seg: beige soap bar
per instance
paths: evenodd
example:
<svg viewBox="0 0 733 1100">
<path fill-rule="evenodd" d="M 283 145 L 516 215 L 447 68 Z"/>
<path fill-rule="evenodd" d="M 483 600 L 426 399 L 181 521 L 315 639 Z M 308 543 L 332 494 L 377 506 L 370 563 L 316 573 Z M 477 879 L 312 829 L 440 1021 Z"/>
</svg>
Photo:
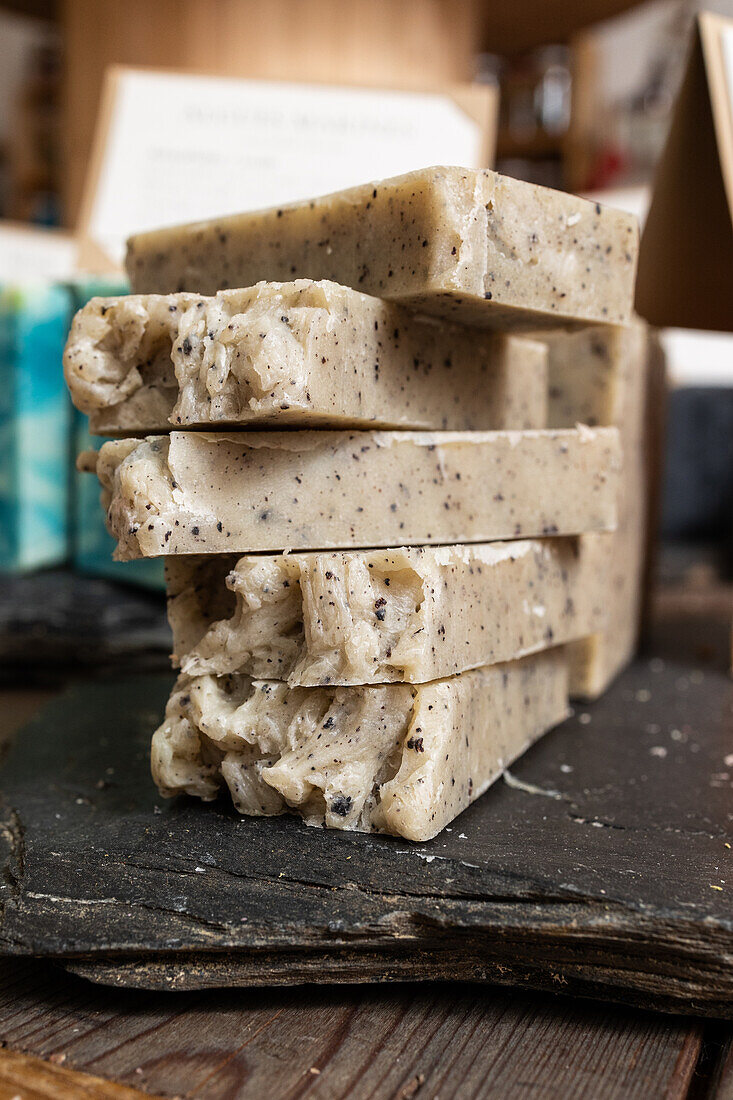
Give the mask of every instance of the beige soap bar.
<svg viewBox="0 0 733 1100">
<path fill-rule="evenodd" d="M 418 686 L 401 684 L 344 688 L 291 688 L 282 682 L 252 681 L 248 676 L 180 678 L 169 701 L 164 721 L 152 738 L 152 774 L 163 795 L 186 793 L 210 801 L 224 785 L 241 814 L 272 815 L 290 811 L 300 814 L 309 825 L 397 834 L 417 842 L 430 839 L 472 802 L 538 737 L 565 718 L 567 711 L 567 667 L 561 649 Z"/>
<path fill-rule="evenodd" d="M 169 293 L 181 290 L 210 295 L 223 288 L 250 285 L 260 280 L 329 279 L 379 297 L 395 300 L 417 310 L 486 328 L 532 327 L 570 321 L 624 323 L 632 311 L 639 230 L 634 217 L 573 196 L 486 171 L 438 166 L 294 205 L 135 235 L 128 243 L 127 268 L 133 291 L 140 293 Z"/>
<path fill-rule="evenodd" d="M 80 458 L 81 468 L 97 469 L 109 531 L 118 541 L 119 560 L 160 555 L 460 543 L 613 529 L 616 521 L 616 497 L 620 460 L 617 429 L 581 430 L 467 433 L 367 432 L 314 432 L 217 434 L 174 432 L 169 436 L 112 441 Z"/>
<path fill-rule="evenodd" d="M 581 551 L 577 537 L 444 547 L 236 557 L 221 555 L 169 557 L 166 561 L 168 613 L 173 632 L 175 663 L 189 675 L 245 673 L 256 678 L 286 680 L 291 686 L 348 685 L 397 682 L 419 683 L 450 676 L 478 666 L 512 660 L 538 650 L 592 634 L 606 624 L 605 600 L 596 600 L 595 561 Z"/>
<path fill-rule="evenodd" d="M 99 434 L 147 433 L 169 430 L 171 426 L 272 425 L 384 427 L 467 430 L 539 428 L 546 426 L 547 390 L 547 350 L 543 344 L 526 338 L 485 334 L 415 316 L 397 306 L 332 283 L 302 280 L 290 283 L 261 283 L 248 289 L 223 291 L 210 298 L 188 294 L 142 295 L 92 299 L 75 317 L 64 355 L 65 376 L 75 405 L 90 416 L 91 430 Z"/>
<path fill-rule="evenodd" d="M 537 335 L 546 342 L 550 357 L 548 415 L 548 427 L 565 428 L 581 423 L 591 426 L 620 425 L 622 417 L 625 389 L 632 362 L 638 362 L 638 344 L 641 327 L 638 323 L 627 327 L 615 326 L 591 326 L 575 331 L 543 332 Z"/>
<path fill-rule="evenodd" d="M 570 693 L 575 697 L 596 699 L 634 655 L 638 637 L 646 548 L 648 507 L 645 420 L 649 354 L 649 330 L 643 322 L 637 321 L 627 327 L 594 328 L 583 333 L 561 334 L 550 338 L 550 421 L 555 428 L 579 421 L 595 424 L 618 424 L 623 448 L 623 469 L 619 488 L 618 529 L 612 534 L 582 536 L 583 554 L 589 563 L 594 560 L 596 598 L 608 607 L 608 620 L 604 630 L 570 646 Z"/>
</svg>

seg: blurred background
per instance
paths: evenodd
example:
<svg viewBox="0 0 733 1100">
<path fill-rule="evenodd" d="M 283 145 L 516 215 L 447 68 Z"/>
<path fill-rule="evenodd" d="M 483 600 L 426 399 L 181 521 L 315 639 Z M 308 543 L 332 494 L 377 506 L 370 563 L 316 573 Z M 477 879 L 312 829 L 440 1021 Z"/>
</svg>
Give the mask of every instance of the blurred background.
<svg viewBox="0 0 733 1100">
<path fill-rule="evenodd" d="M 496 168 L 547 185 L 576 191 L 642 187 L 648 183 L 665 137 L 669 114 L 682 76 L 688 39 L 698 5 L 688 0 L 554 0 L 267 0 L 125 0 L 15 0 L 0 3 L 0 211 L 4 218 L 73 228 L 78 220 L 107 66 L 121 64 L 221 76 L 427 90 L 449 83 L 479 81 L 500 89 Z M 733 16 L 733 0 L 711 0 L 704 8 Z"/>
<path fill-rule="evenodd" d="M 687 0 L 266 0 L 0 0 L 0 650 L 6 679 L 32 666 L 47 676 L 49 655 L 56 666 L 164 660 L 169 641 L 162 611 L 160 563 L 113 564 L 98 505 L 96 481 L 73 473 L 73 456 L 89 442 L 83 420 L 69 406 L 60 374 L 60 357 L 71 314 L 93 294 L 125 292 L 120 253 L 126 234 L 154 222 L 212 215 L 331 189 L 366 178 L 360 161 L 375 165 L 371 178 L 412 167 L 460 157 L 519 178 L 593 196 L 644 215 L 678 91 L 699 6 Z M 666 588 L 704 596 L 731 581 L 733 505 L 733 336 L 672 328 L 663 332 L 669 383 L 658 575 Z M 733 0 L 708 0 L 704 8 L 733 17 Z M 132 74 L 110 65 L 156 70 L 168 75 Z M 281 82 L 297 83 L 298 110 Z"/>
</svg>

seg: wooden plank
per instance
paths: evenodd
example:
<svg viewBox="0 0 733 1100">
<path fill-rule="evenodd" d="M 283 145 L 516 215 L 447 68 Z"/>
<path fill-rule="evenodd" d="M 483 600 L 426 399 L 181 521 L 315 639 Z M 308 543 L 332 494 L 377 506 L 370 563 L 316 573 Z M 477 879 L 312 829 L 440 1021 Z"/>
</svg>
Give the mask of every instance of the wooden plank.
<svg viewBox="0 0 733 1100">
<path fill-rule="evenodd" d="M 0 1050 L 0 1100 L 73 1100 L 143 1100 L 143 1092 L 106 1081 L 101 1078 L 70 1071 L 59 1064 L 52 1064 L 7 1050 Z"/>
<path fill-rule="evenodd" d="M 701 1025 L 612 1007 L 578 1005 L 566 999 L 510 994 L 480 986 L 430 983 L 421 986 L 217 991 L 171 995 L 112 991 L 63 976 L 47 964 L 0 961 L 0 1041 L 45 1058 L 65 1058 L 62 1064 L 167 1096 L 179 1095 L 202 1100 L 254 1100 L 299 1096 L 380 1100 L 502 1096 L 506 1100 L 521 1100 L 528 1095 L 563 1100 L 593 1096 L 595 1100 L 676 1100 L 686 1095 L 700 1050 Z"/>
<path fill-rule="evenodd" d="M 728 1030 L 721 1038 L 720 1045 L 720 1051 L 711 1074 L 713 1085 L 708 1094 L 716 1100 L 733 1100 L 733 1031 Z"/>
<path fill-rule="evenodd" d="M 733 686 L 726 675 L 658 660 L 637 663 L 604 698 L 549 735 L 513 768 L 518 783 L 499 782 L 437 839 L 421 846 L 392 838 L 309 829 L 294 819 L 239 819 L 227 802 L 161 801 L 148 778 L 148 743 L 168 692 L 168 678 L 143 677 L 77 688 L 38 717 L 15 742 L 2 777 L 4 874 L 0 880 L 0 952 L 56 957 L 99 981 L 171 988 L 308 982 L 461 978 L 622 1000 L 683 1012 L 729 1016 L 733 1005 L 733 924 L 730 900 L 730 771 L 726 771 Z"/>
</svg>

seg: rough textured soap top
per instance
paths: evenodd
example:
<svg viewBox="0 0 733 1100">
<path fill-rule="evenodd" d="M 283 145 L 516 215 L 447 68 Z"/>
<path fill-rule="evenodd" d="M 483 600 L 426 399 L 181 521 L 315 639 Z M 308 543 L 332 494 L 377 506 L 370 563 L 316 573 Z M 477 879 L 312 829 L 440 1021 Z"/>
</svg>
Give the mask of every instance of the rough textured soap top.
<svg viewBox="0 0 733 1100">
<path fill-rule="evenodd" d="M 605 591 L 596 589 L 596 556 L 583 553 L 581 538 L 554 538 L 456 546 L 235 557 L 224 555 L 167 557 L 168 616 L 173 630 L 175 662 L 189 675 L 245 673 L 256 678 L 287 680 L 291 686 L 353 685 L 396 682 L 420 683 L 459 673 L 471 668 L 516 659 L 536 650 L 582 638 L 603 627 L 606 620 Z"/>
<path fill-rule="evenodd" d="M 632 216 L 562 193 L 485 171 L 437 167 L 297 204 L 136 235 L 128 241 L 127 268 L 134 292 L 170 293 L 178 290 L 210 295 L 224 287 L 251 285 L 260 279 L 283 280 L 301 277 L 327 279 L 427 312 L 488 328 L 544 326 L 577 321 L 623 323 L 631 316 L 638 245 L 638 225 Z"/>
<path fill-rule="evenodd" d="M 413 315 L 398 306 L 332 283 L 301 280 L 290 283 L 261 283 L 247 289 L 223 291 L 211 297 L 184 294 L 128 296 L 92 299 L 75 317 L 64 355 L 65 376 L 75 405 L 90 416 L 91 429 L 99 434 L 148 433 L 176 427 L 291 425 L 384 427 L 469 430 L 545 427 L 547 397 L 546 346 L 527 338 L 484 334 Z"/>
<path fill-rule="evenodd" d="M 484 432 L 278 432 L 223 434 L 174 432 L 169 436 L 114 441 L 80 458 L 82 468 L 94 469 L 101 480 L 109 530 L 118 541 L 119 559 L 176 554 L 460 543 L 613 529 L 616 521 L 616 495 L 620 462 L 618 430 L 584 428 L 570 431 Z"/>
<path fill-rule="evenodd" d="M 153 777 L 164 797 L 185 793 L 210 801 L 225 787 L 239 813 L 263 816 L 295 811 L 314 826 L 391 833 L 416 841 L 429 840 L 482 793 L 539 736 L 567 716 L 567 671 L 563 651 L 554 649 L 516 661 L 417 686 L 400 684 L 345 688 L 290 688 L 282 682 L 252 681 L 248 676 L 179 678 L 167 706 L 165 720 L 153 736 L 151 757 Z"/>
</svg>

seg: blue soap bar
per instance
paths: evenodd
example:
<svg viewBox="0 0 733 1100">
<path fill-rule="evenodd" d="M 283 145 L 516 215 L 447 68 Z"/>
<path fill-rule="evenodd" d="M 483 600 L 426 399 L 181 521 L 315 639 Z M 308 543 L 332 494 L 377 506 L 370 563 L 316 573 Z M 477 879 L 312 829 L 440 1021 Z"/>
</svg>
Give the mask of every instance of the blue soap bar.
<svg viewBox="0 0 733 1100">
<path fill-rule="evenodd" d="M 121 276 L 86 276 L 76 279 L 68 285 L 73 301 L 73 311 L 75 312 L 82 308 L 92 297 L 110 297 L 129 294 L 129 283 Z"/>
<path fill-rule="evenodd" d="M 8 573 L 64 563 L 69 554 L 70 462 L 72 409 L 63 378 L 62 355 L 73 306 L 68 289 L 58 285 L 31 284 L 20 286 L 0 286 L 0 569 Z"/>
</svg>

